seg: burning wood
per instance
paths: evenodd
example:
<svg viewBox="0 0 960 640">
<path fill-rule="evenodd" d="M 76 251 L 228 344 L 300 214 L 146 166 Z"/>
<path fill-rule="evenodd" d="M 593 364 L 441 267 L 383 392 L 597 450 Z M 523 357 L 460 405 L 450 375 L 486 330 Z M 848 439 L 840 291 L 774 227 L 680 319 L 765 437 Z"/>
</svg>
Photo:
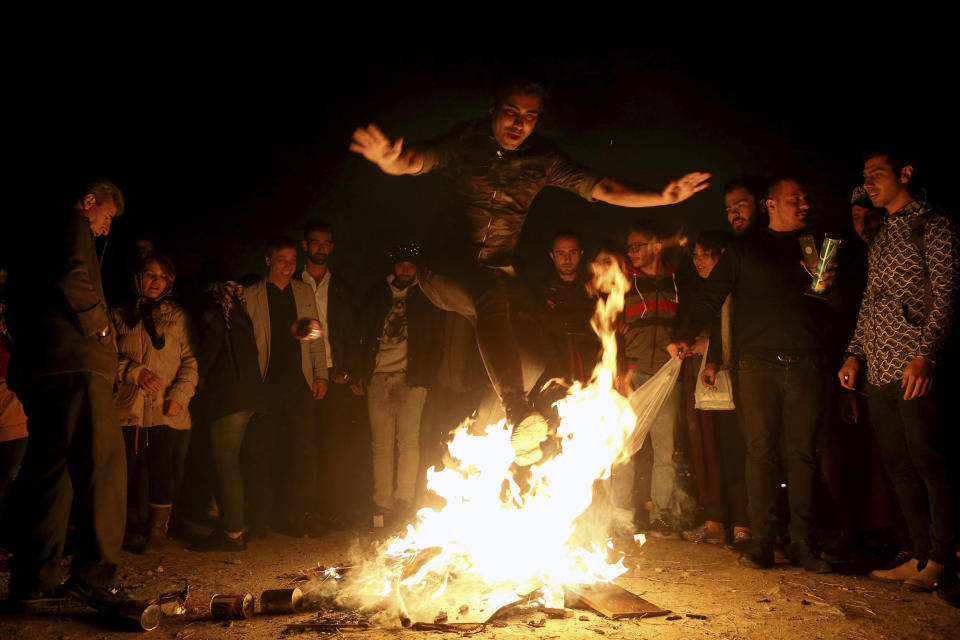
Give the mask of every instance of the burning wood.
<svg viewBox="0 0 960 640">
<path fill-rule="evenodd" d="M 564 585 L 567 606 L 574 607 L 585 606 L 611 619 L 626 617 L 644 617 L 665 615 L 671 612 L 659 607 L 637 596 L 615 584 L 605 583 L 599 583 L 588 585 Z"/>
</svg>

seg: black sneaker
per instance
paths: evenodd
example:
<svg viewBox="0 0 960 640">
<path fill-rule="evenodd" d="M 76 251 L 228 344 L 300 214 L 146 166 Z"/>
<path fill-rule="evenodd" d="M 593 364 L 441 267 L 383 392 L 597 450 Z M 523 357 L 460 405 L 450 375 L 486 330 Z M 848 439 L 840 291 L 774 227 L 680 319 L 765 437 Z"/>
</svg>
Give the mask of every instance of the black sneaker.
<svg viewBox="0 0 960 640">
<path fill-rule="evenodd" d="M 787 546 L 787 554 L 791 564 L 802 568 L 806 571 L 812 573 L 824 574 L 833 572 L 831 566 L 812 550 L 810 546 L 803 542 L 794 542 Z"/>
<path fill-rule="evenodd" d="M 658 518 L 652 521 L 645 532 L 656 537 L 665 538 L 680 538 L 680 533 L 669 523 L 662 518 Z"/>
<path fill-rule="evenodd" d="M 755 569 L 767 569 L 773 567 L 775 563 L 773 544 L 760 541 L 754 540 L 751 549 L 738 558 L 738 564 L 745 567 Z"/>
<path fill-rule="evenodd" d="M 223 530 L 215 529 L 212 533 L 205 537 L 197 539 L 190 544 L 187 548 L 195 551 L 230 552 L 237 552 L 246 550 L 246 542 L 243 535 L 236 538 L 229 537 Z"/>
<path fill-rule="evenodd" d="M 128 597 L 122 587 L 106 588 L 94 586 L 75 576 L 71 576 L 63 585 L 64 589 L 81 601 L 99 611 L 113 612 L 119 609 L 121 605 L 128 601 Z"/>
</svg>

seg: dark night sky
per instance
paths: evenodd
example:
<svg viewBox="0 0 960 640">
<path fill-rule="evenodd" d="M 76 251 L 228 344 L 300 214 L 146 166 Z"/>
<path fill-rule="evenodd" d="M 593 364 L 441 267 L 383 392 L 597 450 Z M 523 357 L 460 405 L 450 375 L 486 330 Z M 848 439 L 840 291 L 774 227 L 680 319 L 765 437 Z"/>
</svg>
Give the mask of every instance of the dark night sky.
<svg viewBox="0 0 960 640">
<path fill-rule="evenodd" d="M 545 268 L 546 239 L 558 226 L 572 226 L 593 239 L 613 235 L 635 217 L 648 214 L 695 231 L 724 224 L 720 186 L 742 172 L 765 174 L 796 170 L 808 178 L 813 205 L 826 226 L 845 226 L 849 191 L 859 172 L 858 151 L 891 143 L 913 145 L 930 166 L 932 194 L 953 205 L 956 197 L 946 189 L 945 140 L 956 137 L 950 88 L 941 78 L 955 76 L 956 54 L 930 44 L 915 48 L 910 58 L 878 58 L 851 46 L 830 48 L 820 43 L 814 53 L 775 53 L 707 46 L 656 52 L 624 49 L 509 56 L 464 52 L 443 55 L 414 50 L 398 55 L 360 55 L 328 46 L 292 54 L 258 52 L 161 50 L 76 60 L 46 69 L 29 130 L 39 175 L 57 178 L 93 173 L 111 176 L 128 196 L 128 213 L 115 225 L 114 247 L 139 229 L 150 229 L 186 269 L 196 268 L 211 252 L 227 260 L 236 275 L 259 267 L 262 240 L 276 232 L 295 234 L 304 220 L 314 214 L 330 219 L 338 230 L 334 264 L 362 290 L 383 267 L 382 256 L 396 238 L 415 236 L 429 228 L 439 206 L 436 178 L 390 178 L 346 149 L 353 127 L 373 120 L 390 135 L 414 140 L 430 137 L 485 111 L 490 84 L 504 60 L 523 58 L 539 67 L 551 92 L 538 130 L 583 164 L 633 183 L 657 188 L 688 170 L 713 171 L 715 185 L 682 205 L 643 212 L 587 203 L 563 191 L 542 192 L 528 218 L 519 251 L 534 271 Z"/>
</svg>

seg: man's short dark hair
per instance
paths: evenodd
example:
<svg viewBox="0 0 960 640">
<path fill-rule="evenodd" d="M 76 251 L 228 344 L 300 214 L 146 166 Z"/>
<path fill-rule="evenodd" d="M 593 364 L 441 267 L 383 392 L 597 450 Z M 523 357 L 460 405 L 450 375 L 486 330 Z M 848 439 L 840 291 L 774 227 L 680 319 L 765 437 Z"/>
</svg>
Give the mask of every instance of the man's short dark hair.
<svg viewBox="0 0 960 640">
<path fill-rule="evenodd" d="M 269 240 L 264 247 L 264 255 L 268 258 L 272 258 L 273 254 L 278 251 L 284 249 L 292 248 L 296 250 L 297 247 L 293 240 L 287 236 L 278 236 Z"/>
<path fill-rule="evenodd" d="M 885 150 L 878 150 L 865 152 L 861 154 L 861 159 L 864 163 L 869 160 L 878 157 L 885 157 L 896 177 L 899 177 L 901 170 L 906 166 L 911 166 L 916 170 L 912 155 L 900 149 L 887 149 Z M 909 181 L 913 182 L 913 175 Z"/>
<path fill-rule="evenodd" d="M 320 219 L 316 219 L 307 221 L 304 226 L 304 239 L 309 241 L 309 235 L 312 233 L 324 233 L 329 235 L 332 241 L 334 236 L 332 226 L 328 221 Z"/>
<path fill-rule="evenodd" d="M 783 183 L 789 181 L 794 182 L 801 186 L 805 184 L 804 180 L 799 178 L 793 174 L 785 174 L 787 173 L 777 175 L 768 182 L 766 190 L 762 198 L 763 201 L 774 198 L 774 194 L 779 186 Z M 764 209 L 766 208 L 764 203 Z"/>
<path fill-rule="evenodd" d="M 634 233 L 639 233 L 654 238 L 660 239 L 664 237 L 664 234 L 655 222 L 649 219 L 644 218 L 635 221 L 630 224 L 627 231 L 627 235 Z"/>
<path fill-rule="evenodd" d="M 105 178 L 97 178 L 85 183 L 79 191 L 76 200 L 82 200 L 86 195 L 90 194 L 94 195 L 97 204 L 101 204 L 112 199 L 116 207 L 116 216 L 122 216 L 125 206 L 125 200 L 123 195 L 119 188 L 111 181 Z"/>
<path fill-rule="evenodd" d="M 491 99 L 491 105 L 495 109 L 502 105 L 511 95 L 520 94 L 532 95 L 537 97 L 540 103 L 538 111 L 542 112 L 544 107 L 545 92 L 543 86 L 537 81 L 527 76 L 513 75 L 503 77 L 498 81 Z"/>
<path fill-rule="evenodd" d="M 743 175 L 725 184 L 723 188 L 722 195 L 724 197 L 731 192 L 740 189 L 746 189 L 758 202 L 763 199 L 767 189 L 766 181 L 762 178 L 755 176 L 747 175 Z"/>
<path fill-rule="evenodd" d="M 579 234 L 571 229 L 567 228 L 562 228 L 553 233 L 551 247 L 558 239 L 565 238 L 572 239 L 576 241 L 578 245 L 582 248 L 582 241 Z"/>
<path fill-rule="evenodd" d="M 721 253 L 728 247 L 732 240 L 732 236 L 728 231 L 717 229 L 711 229 L 703 232 L 698 235 L 694 244 L 702 246 L 705 249 L 717 254 Z"/>
</svg>

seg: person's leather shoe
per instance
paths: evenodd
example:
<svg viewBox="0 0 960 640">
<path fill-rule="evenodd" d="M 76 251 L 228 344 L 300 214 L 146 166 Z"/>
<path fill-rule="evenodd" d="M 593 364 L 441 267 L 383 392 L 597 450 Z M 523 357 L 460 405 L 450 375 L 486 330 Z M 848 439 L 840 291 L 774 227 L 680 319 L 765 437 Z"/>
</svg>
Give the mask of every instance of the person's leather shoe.
<svg viewBox="0 0 960 640">
<path fill-rule="evenodd" d="M 114 611 L 129 599 L 121 587 L 109 588 L 94 586 L 75 576 L 70 576 L 62 587 L 68 592 L 86 604 L 100 611 Z"/>
<path fill-rule="evenodd" d="M 773 548 L 772 544 L 754 540 L 752 548 L 738 558 L 738 564 L 747 568 L 760 569 L 767 569 L 773 567 L 775 563 Z"/>
<path fill-rule="evenodd" d="M 832 569 L 829 564 L 813 551 L 809 545 L 803 542 L 794 542 L 787 546 L 787 554 L 790 560 L 791 564 L 802 568 L 807 572 L 820 574 L 831 573 Z"/>
<path fill-rule="evenodd" d="M 926 565 L 915 575 L 909 578 L 904 581 L 904 586 L 912 591 L 923 592 L 931 592 L 935 590 L 944 576 L 944 565 L 928 559 Z"/>
<path fill-rule="evenodd" d="M 916 558 L 912 558 L 892 569 L 882 570 L 875 570 L 870 573 L 871 577 L 880 580 L 892 582 L 903 582 L 919 574 L 918 561 Z"/>
</svg>

